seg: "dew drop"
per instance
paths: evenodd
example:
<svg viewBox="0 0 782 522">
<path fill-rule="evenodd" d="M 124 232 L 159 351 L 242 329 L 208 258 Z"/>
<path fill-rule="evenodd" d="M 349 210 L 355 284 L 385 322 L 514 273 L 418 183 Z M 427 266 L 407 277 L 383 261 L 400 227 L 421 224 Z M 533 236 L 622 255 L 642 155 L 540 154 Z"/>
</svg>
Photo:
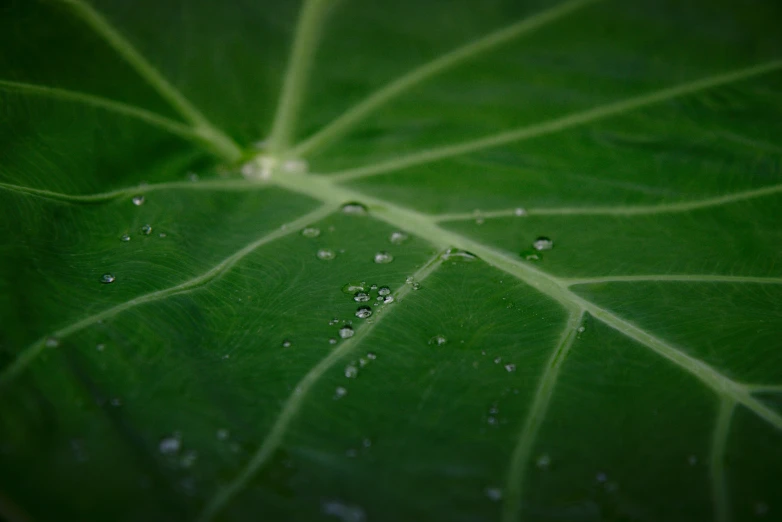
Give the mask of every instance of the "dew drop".
<svg viewBox="0 0 782 522">
<path fill-rule="evenodd" d="M 523 208 L 521 207 L 519 207 L 514 210 L 514 215 L 520 217 L 525 216 L 527 215 L 527 211 Z"/>
<path fill-rule="evenodd" d="M 501 489 L 496 487 L 486 487 L 485 492 L 486 496 L 491 500 L 496 502 L 502 499 L 503 494 Z"/>
<path fill-rule="evenodd" d="M 179 451 L 181 446 L 181 442 L 179 438 L 171 436 L 173 437 L 167 437 L 161 440 L 159 444 L 159 450 L 161 454 L 167 455 L 171 455 L 175 454 Z"/>
<path fill-rule="evenodd" d="M 60 342 L 60 340 L 56 337 L 51 336 L 46 338 L 45 343 L 44 343 L 46 347 L 51 348 L 55 348 L 59 346 Z"/>
<path fill-rule="evenodd" d="M 345 203 L 341 208 L 341 211 L 346 214 L 355 215 L 366 215 L 368 212 L 367 207 L 361 203 L 355 202 Z"/>
<path fill-rule="evenodd" d="M 126 242 L 127 242 L 131 240 L 131 237 L 127 234 L 123 234 L 120 238 L 121 241 Z"/>
<path fill-rule="evenodd" d="M 152 226 L 148 224 L 146 224 L 141 227 L 141 233 L 145 235 L 150 235 L 152 231 Z"/>
<path fill-rule="evenodd" d="M 180 466 L 183 468 L 188 468 L 192 467 L 195 463 L 198 455 L 196 451 L 192 450 L 188 450 L 190 451 L 185 452 L 183 456 L 181 457 L 180 462 Z"/>
<path fill-rule="evenodd" d="M 372 443 L 370 439 L 368 438 L 364 438 L 362 441 L 362 446 L 366 448 L 367 448 L 371 447 Z"/>
<path fill-rule="evenodd" d="M 337 343 L 337 339 L 335 338 L 329 338 L 328 342 L 329 342 L 330 345 L 335 345 Z"/>
<path fill-rule="evenodd" d="M 357 292 L 362 292 L 366 291 L 366 283 L 362 282 L 358 283 L 359 282 L 346 283 L 342 288 L 343 293 L 350 295 L 354 295 Z"/>
<path fill-rule="evenodd" d="M 405 283 L 412 286 L 413 290 L 419 290 L 420 288 L 420 283 L 416 281 L 414 277 L 409 275 L 406 279 Z"/>
<path fill-rule="evenodd" d="M 353 300 L 357 302 L 368 302 L 370 299 L 370 295 L 367 293 L 363 291 L 359 291 L 354 294 Z"/>
<path fill-rule="evenodd" d="M 333 260 L 336 256 L 336 255 L 333 250 L 327 249 L 320 249 L 317 253 L 317 257 L 322 260 Z"/>
<path fill-rule="evenodd" d="M 445 336 L 441 335 L 437 335 L 433 337 L 428 341 L 428 344 L 433 345 L 439 345 L 437 346 L 443 345 L 447 343 L 447 339 Z"/>
<path fill-rule="evenodd" d="M 690 466 L 694 466 L 697 464 L 698 460 L 696 456 L 694 455 L 690 455 L 689 457 L 688 455 L 687 461 Z"/>
<path fill-rule="evenodd" d="M 602 472 L 598 472 L 600 473 L 597 473 L 595 479 L 596 477 L 597 482 L 604 483 L 607 481 L 607 477 L 606 473 Z"/>
<path fill-rule="evenodd" d="M 100 281 L 103 284 L 108 284 L 113 283 L 116 279 L 114 275 L 109 273 L 106 273 L 101 276 Z"/>
<path fill-rule="evenodd" d="M 550 456 L 547 454 L 541 454 L 536 460 L 536 467 L 542 470 L 546 470 L 549 468 L 551 461 Z"/>
<path fill-rule="evenodd" d="M 477 257 L 477 256 L 467 251 L 461 250 L 462 249 L 448 248 L 442 256 L 444 260 L 451 260 L 474 261 Z"/>
<path fill-rule="evenodd" d="M 394 302 L 395 298 L 391 295 L 389 295 L 384 297 L 383 298 L 383 303 L 386 304 Z"/>
<path fill-rule="evenodd" d="M 357 309 L 355 313 L 356 317 L 363 319 L 365 319 L 371 316 L 372 315 L 372 311 L 370 307 L 366 306 L 362 306 Z"/>
<path fill-rule="evenodd" d="M 216 438 L 221 441 L 225 441 L 229 438 L 230 434 L 229 430 L 222 428 L 217 430 L 216 434 Z"/>
<path fill-rule="evenodd" d="M 289 348 L 292 344 L 293 343 L 289 340 L 287 339 L 282 341 L 282 347 L 287 348 Z"/>
<path fill-rule="evenodd" d="M 377 357 L 375 353 L 372 352 L 368 352 L 370 353 L 367 353 L 367 358 L 371 360 L 376 360 Z"/>
<path fill-rule="evenodd" d="M 332 318 L 329 322 L 328 324 L 331 326 L 333 326 L 339 323 L 339 319 L 337 318 Z"/>
<path fill-rule="evenodd" d="M 346 339 L 352 337 L 355 333 L 352 327 L 348 325 L 346 325 L 339 329 L 339 334 L 341 338 Z"/>
<path fill-rule="evenodd" d="M 382 251 L 375 254 L 374 258 L 374 262 L 378 264 L 386 264 L 392 262 L 394 258 L 393 255 L 386 251 Z"/>
<path fill-rule="evenodd" d="M 408 240 L 409 236 L 403 232 L 399 231 L 393 231 L 389 237 L 389 241 L 393 244 L 400 245 Z"/>
<path fill-rule="evenodd" d="M 168 236 L 167 235 L 166 233 L 160 233 L 159 236 L 160 238 L 164 238 Z"/>
<path fill-rule="evenodd" d="M 580 326 L 577 328 L 577 332 L 580 333 L 581 333 L 585 332 L 586 328 L 584 326 Z"/>
<path fill-rule="evenodd" d="M 139 206 L 143 205 L 145 201 L 145 197 L 142 195 L 137 195 L 132 197 L 132 202 L 135 206 Z"/>
<path fill-rule="evenodd" d="M 339 386 L 335 390 L 334 400 L 339 399 L 343 397 L 347 394 L 347 390 L 343 387 Z"/>
<path fill-rule="evenodd" d="M 480 210 L 476 209 L 473 213 L 473 214 L 475 218 L 475 223 L 478 225 L 482 225 L 485 221 L 485 220 Z"/>
<path fill-rule="evenodd" d="M 365 512 L 360 506 L 347 504 L 337 501 L 327 501 L 322 503 L 322 512 L 326 515 L 336 517 L 342 522 L 364 522 L 366 518 Z"/>
<path fill-rule="evenodd" d="M 356 378 L 358 374 L 358 370 L 355 366 L 351 365 L 349 365 L 344 369 L 344 374 L 346 378 Z"/>
<path fill-rule="evenodd" d="M 321 233 L 321 229 L 314 227 L 307 227 L 303 229 L 302 228 L 301 235 L 307 238 L 314 238 L 318 237 Z"/>
<path fill-rule="evenodd" d="M 387 296 L 391 294 L 391 289 L 387 286 L 383 286 L 378 289 L 378 295 L 381 296 Z"/>
<path fill-rule="evenodd" d="M 498 356 L 498 357 L 495 358 L 493 362 L 496 364 L 499 364 L 502 360 L 502 358 Z"/>
<path fill-rule="evenodd" d="M 538 251 L 551 250 L 553 247 L 553 242 L 550 238 L 543 236 L 539 236 L 532 244 L 533 248 Z"/>
<path fill-rule="evenodd" d="M 105 347 L 105 344 L 101 344 L 103 343 L 96 345 L 96 350 L 99 351 L 104 351 Z"/>
<path fill-rule="evenodd" d="M 194 172 L 188 172 L 186 176 L 189 182 L 196 182 L 200 179 L 198 174 Z"/>
<path fill-rule="evenodd" d="M 507 372 L 515 372 L 516 368 L 515 364 L 506 364 L 504 367 Z"/>
</svg>

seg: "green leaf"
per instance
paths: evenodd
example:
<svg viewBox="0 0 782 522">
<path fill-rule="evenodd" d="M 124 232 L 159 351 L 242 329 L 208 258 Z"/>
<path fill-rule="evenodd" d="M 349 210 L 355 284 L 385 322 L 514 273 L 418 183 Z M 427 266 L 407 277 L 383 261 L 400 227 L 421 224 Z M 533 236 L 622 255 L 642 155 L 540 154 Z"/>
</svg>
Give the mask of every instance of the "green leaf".
<svg viewBox="0 0 782 522">
<path fill-rule="evenodd" d="M 782 220 L 782 69 L 781 4 L 768 1 L 547 0 L 515 1 L 280 2 L 13 0 L 0 8 L 0 249 L 0 516 L 8 520 L 226 521 L 275 520 L 727 521 L 781 520 L 782 446 Z"/>
</svg>

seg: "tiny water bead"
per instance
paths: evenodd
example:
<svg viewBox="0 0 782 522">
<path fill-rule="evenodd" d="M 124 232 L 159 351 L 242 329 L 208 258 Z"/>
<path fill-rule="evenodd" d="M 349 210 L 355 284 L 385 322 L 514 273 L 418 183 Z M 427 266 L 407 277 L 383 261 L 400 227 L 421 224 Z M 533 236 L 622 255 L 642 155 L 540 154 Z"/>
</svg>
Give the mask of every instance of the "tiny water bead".
<svg viewBox="0 0 782 522">
<path fill-rule="evenodd" d="M 473 261 L 477 259 L 477 256 L 467 251 L 459 249 L 454 248 L 450 248 L 445 251 L 442 257 L 445 260 L 452 260 Z"/>
<path fill-rule="evenodd" d="M 142 226 L 140 230 L 142 234 L 146 235 L 150 235 L 152 231 L 152 227 L 150 224 L 146 224 Z"/>
<path fill-rule="evenodd" d="M 366 282 L 362 282 L 358 283 L 354 282 L 345 284 L 342 288 L 343 293 L 350 295 L 354 295 L 357 292 L 362 292 L 366 291 Z"/>
<path fill-rule="evenodd" d="M 384 304 L 388 304 L 394 302 L 395 298 L 391 295 L 390 295 L 383 297 L 383 302 Z"/>
<path fill-rule="evenodd" d="M 343 213 L 351 215 L 366 215 L 368 212 L 367 208 L 364 204 L 356 202 L 349 202 L 342 205 L 341 210 Z"/>
<path fill-rule="evenodd" d="M 60 342 L 60 341 L 57 337 L 51 336 L 47 337 L 44 343 L 45 347 L 51 348 L 55 348 L 59 346 Z"/>
<path fill-rule="evenodd" d="M 172 455 L 178 453 L 181 447 L 181 441 L 179 438 L 171 436 L 173 437 L 167 437 L 161 440 L 159 444 L 159 450 L 161 454 L 168 455 Z"/>
<path fill-rule="evenodd" d="M 363 319 L 369 318 L 372 314 L 373 313 L 370 307 L 366 306 L 362 306 L 357 309 L 355 313 L 356 317 Z"/>
<path fill-rule="evenodd" d="M 519 207 L 514 210 L 514 215 L 520 217 L 525 216 L 527 215 L 527 211 L 523 208 L 521 207 Z"/>
<path fill-rule="evenodd" d="M 115 275 L 108 273 L 106 273 L 101 276 L 100 281 L 103 284 L 108 284 L 113 283 L 116 279 Z"/>
<path fill-rule="evenodd" d="M 389 240 L 392 244 L 399 245 L 407 241 L 409 236 L 403 232 L 399 231 L 393 231 L 389 237 Z"/>
<path fill-rule="evenodd" d="M 374 257 L 374 262 L 378 264 L 386 264 L 392 262 L 394 259 L 393 255 L 388 252 L 384 251 L 379 251 L 381 252 L 376 253 Z"/>
<path fill-rule="evenodd" d="M 378 289 L 378 295 L 383 297 L 387 296 L 391 294 L 391 289 L 387 286 L 383 286 Z"/>
<path fill-rule="evenodd" d="M 553 247 L 553 242 L 550 238 L 543 236 L 539 236 L 532 244 L 533 248 L 538 251 L 551 250 Z"/>
<path fill-rule="evenodd" d="M 358 374 L 358 370 L 355 366 L 351 365 L 347 365 L 344 371 L 344 374 L 346 378 L 356 378 Z"/>
<path fill-rule="evenodd" d="M 441 335 L 437 335 L 433 337 L 428 341 L 428 344 L 433 345 L 438 345 L 438 346 L 446 344 L 448 340 L 445 336 Z"/>
<path fill-rule="evenodd" d="M 290 348 L 288 347 L 292 346 L 292 342 L 289 340 L 287 339 L 282 341 L 282 347 L 286 348 Z"/>
<path fill-rule="evenodd" d="M 346 339 L 352 337 L 355 333 L 355 332 L 351 326 L 347 325 L 346 325 L 339 329 L 339 334 L 341 338 Z"/>
<path fill-rule="evenodd" d="M 198 174 L 194 172 L 188 172 L 186 176 L 188 181 L 193 182 L 198 182 L 200 178 Z"/>
<path fill-rule="evenodd" d="M 367 354 L 367 358 L 371 360 L 376 360 L 377 356 L 376 354 L 372 352 L 368 352 Z"/>
<path fill-rule="evenodd" d="M 229 430 L 225 429 L 218 429 L 216 433 L 216 438 L 221 441 L 225 441 L 229 438 L 230 434 Z"/>
<path fill-rule="evenodd" d="M 120 238 L 121 241 L 126 242 L 127 242 L 131 240 L 131 237 L 127 234 L 123 234 Z"/>
<path fill-rule="evenodd" d="M 337 343 L 337 339 L 335 338 L 329 338 L 328 342 L 329 342 L 330 345 L 335 345 Z"/>
<path fill-rule="evenodd" d="M 513 372 L 517 369 L 516 368 L 515 364 L 506 364 L 504 367 L 507 372 Z"/>
<path fill-rule="evenodd" d="M 307 238 L 314 238 L 318 237 L 321 233 L 321 229 L 314 227 L 307 227 L 303 229 L 302 228 L 301 235 Z"/>
<path fill-rule="evenodd" d="M 333 260 L 336 256 L 336 255 L 333 250 L 327 249 L 321 249 L 317 251 L 317 257 L 322 260 Z"/>
<path fill-rule="evenodd" d="M 550 456 L 547 454 L 541 454 L 536 460 L 536 465 L 539 469 L 544 470 L 548 469 L 550 465 L 551 461 Z"/>
<path fill-rule="evenodd" d="M 485 492 L 486 496 L 491 500 L 496 502 L 502 499 L 502 491 L 500 488 L 492 487 L 486 487 Z"/>
<path fill-rule="evenodd" d="M 347 390 L 343 387 L 340 386 L 335 389 L 335 392 L 334 399 L 338 399 L 343 397 L 347 394 Z"/>
<path fill-rule="evenodd" d="M 139 206 L 143 205 L 145 201 L 145 197 L 142 195 L 137 195 L 132 197 L 132 201 L 133 205 L 138 206 Z"/>
<path fill-rule="evenodd" d="M 413 290 L 419 290 L 420 288 L 420 283 L 416 281 L 414 277 L 412 276 L 408 276 L 405 281 L 405 283 L 412 286 Z"/>
<path fill-rule="evenodd" d="M 368 302 L 370 299 L 370 295 L 367 293 L 363 291 L 359 291 L 354 294 L 353 300 L 356 302 Z"/>
</svg>

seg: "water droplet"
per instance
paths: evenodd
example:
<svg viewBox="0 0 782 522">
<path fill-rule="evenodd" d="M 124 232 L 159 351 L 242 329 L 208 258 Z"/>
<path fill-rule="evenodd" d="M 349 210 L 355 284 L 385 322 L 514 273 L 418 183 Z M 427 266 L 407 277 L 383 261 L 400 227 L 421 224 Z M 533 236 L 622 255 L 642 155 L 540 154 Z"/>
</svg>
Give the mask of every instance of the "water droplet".
<svg viewBox="0 0 782 522">
<path fill-rule="evenodd" d="M 476 209 L 473 213 L 473 214 L 475 218 L 475 223 L 478 225 L 482 225 L 485 221 L 484 217 L 482 215 L 480 210 Z"/>
<path fill-rule="evenodd" d="M 261 156 L 249 161 L 242 165 L 241 170 L 241 174 L 248 179 L 253 179 L 268 180 L 271 176 L 276 165 L 277 159 L 265 156 Z"/>
<path fill-rule="evenodd" d="M 697 464 L 698 460 L 696 456 L 694 455 L 690 455 L 689 457 L 688 455 L 687 461 L 690 466 L 694 466 Z"/>
<path fill-rule="evenodd" d="M 141 233 L 145 235 L 150 235 L 152 231 L 152 226 L 148 224 L 146 224 L 141 227 Z"/>
<path fill-rule="evenodd" d="M 532 244 L 533 248 L 538 251 L 551 250 L 553 247 L 553 242 L 550 238 L 543 236 L 539 236 Z"/>
<path fill-rule="evenodd" d="M 347 390 L 343 387 L 337 387 L 335 390 L 334 400 L 344 397 L 347 393 Z"/>
<path fill-rule="evenodd" d="M 428 344 L 433 345 L 443 345 L 447 343 L 447 339 L 445 336 L 441 335 L 437 335 L 433 337 L 428 341 Z"/>
<path fill-rule="evenodd" d="M 409 236 L 403 232 L 399 231 L 393 231 L 389 237 L 389 241 L 393 244 L 400 245 L 408 240 Z"/>
<path fill-rule="evenodd" d="M 395 298 L 393 296 L 389 295 L 383 298 L 383 303 L 386 304 L 394 302 Z"/>
<path fill-rule="evenodd" d="M 329 338 L 328 342 L 329 342 L 330 345 L 335 345 L 337 343 L 337 339 L 335 338 Z"/>
<path fill-rule="evenodd" d="M 606 473 L 602 472 L 600 472 L 596 474 L 596 480 L 601 483 L 605 483 L 607 481 L 607 477 Z"/>
<path fill-rule="evenodd" d="M 200 179 L 198 174 L 194 172 L 188 172 L 186 176 L 189 182 L 196 182 Z"/>
<path fill-rule="evenodd" d="M 314 227 L 307 227 L 303 229 L 302 228 L 301 235 L 307 238 L 314 238 L 318 237 L 321 233 L 321 229 Z"/>
<path fill-rule="evenodd" d="M 507 364 L 503 367 L 505 368 L 507 372 L 515 372 L 516 368 L 515 364 Z"/>
<path fill-rule="evenodd" d="M 584 326 L 580 326 L 577 328 L 577 332 L 580 333 L 581 333 L 585 332 L 586 328 Z"/>
<path fill-rule="evenodd" d="M 527 215 L 527 211 L 523 208 L 521 207 L 519 207 L 514 210 L 514 215 L 520 217 L 525 216 Z"/>
<path fill-rule="evenodd" d="M 419 290 L 420 288 L 420 283 L 416 281 L 414 277 L 409 275 L 406 279 L 405 283 L 412 286 L 413 290 Z"/>
<path fill-rule="evenodd" d="M 392 262 L 394 258 L 390 253 L 385 251 L 382 251 L 375 254 L 374 258 L 374 262 L 380 264 L 386 264 Z"/>
<path fill-rule="evenodd" d="M 367 448 L 371 447 L 372 443 L 370 439 L 368 438 L 364 438 L 362 441 L 362 446 L 366 448 Z"/>
<path fill-rule="evenodd" d="M 367 354 L 367 358 L 371 360 L 375 360 L 377 357 L 375 353 L 370 352 L 368 353 Z"/>
<path fill-rule="evenodd" d="M 469 252 L 460 249 L 448 248 L 442 256 L 444 260 L 453 260 L 474 261 L 478 257 L 473 254 Z"/>
<path fill-rule="evenodd" d="M 364 510 L 360 506 L 344 504 L 344 503 L 337 501 L 327 501 L 322 503 L 322 511 L 325 515 L 337 517 L 343 522 L 364 522 L 366 518 Z"/>
<path fill-rule="evenodd" d="M 764 516 L 768 513 L 769 509 L 769 505 L 764 502 L 757 502 L 754 506 L 754 512 L 756 516 Z"/>
<path fill-rule="evenodd" d="M 356 378 L 358 374 L 358 370 L 355 366 L 351 365 L 349 365 L 344 369 L 344 374 L 346 378 Z"/>
<path fill-rule="evenodd" d="M 359 291 L 354 294 L 353 300 L 357 302 L 366 302 L 370 300 L 370 295 L 367 293 L 363 291 Z"/>
<path fill-rule="evenodd" d="M 341 211 L 346 214 L 355 215 L 367 215 L 368 211 L 366 206 L 360 203 L 356 202 L 350 202 L 345 204 L 341 207 Z"/>
<path fill-rule="evenodd" d="M 498 357 L 495 358 L 493 362 L 496 364 L 497 364 L 501 363 L 502 359 L 502 358 L 498 356 Z"/>
<path fill-rule="evenodd" d="M 218 429 L 216 433 L 216 436 L 218 440 L 223 441 L 227 440 L 229 438 L 230 434 L 229 430 L 225 429 Z"/>
<path fill-rule="evenodd" d="M 112 407 L 118 407 L 122 406 L 122 402 L 121 398 L 116 397 L 111 399 L 110 400 L 109 402 Z"/>
<path fill-rule="evenodd" d="M 290 159 L 285 161 L 282 165 L 283 171 L 290 173 L 306 173 L 308 170 L 308 161 L 301 159 Z"/>
<path fill-rule="evenodd" d="M 503 494 L 501 488 L 491 487 L 486 487 L 485 492 L 486 496 L 491 500 L 496 502 L 502 499 Z"/>
<path fill-rule="evenodd" d="M 391 294 L 391 289 L 387 286 L 383 286 L 378 289 L 378 295 L 381 296 L 387 296 Z"/>
<path fill-rule="evenodd" d="M 343 293 L 350 295 L 354 295 L 357 292 L 362 292 L 366 291 L 366 283 L 362 282 L 352 282 L 344 285 L 342 288 Z"/>
<path fill-rule="evenodd" d="M 131 240 L 131 237 L 127 234 L 123 234 L 120 238 L 121 241 L 126 242 L 127 242 Z"/>
<path fill-rule="evenodd" d="M 45 343 L 44 343 L 46 347 L 51 348 L 55 348 L 59 346 L 60 342 L 61 341 L 57 338 L 52 336 L 46 338 Z"/>
<path fill-rule="evenodd" d="M 180 466 L 183 468 L 188 468 L 192 467 L 195 463 L 198 455 L 196 451 L 192 450 L 188 450 L 188 451 L 184 453 L 180 460 Z"/>
<path fill-rule="evenodd" d="M 96 346 L 96 350 L 99 351 L 104 351 L 106 345 L 101 343 Z"/>
<path fill-rule="evenodd" d="M 371 316 L 372 315 L 372 311 L 370 307 L 366 306 L 361 306 L 356 310 L 355 314 L 358 318 L 365 319 Z"/>
<path fill-rule="evenodd" d="M 106 273 L 101 276 L 100 281 L 103 284 L 108 284 L 113 283 L 116 279 L 114 275 L 109 273 Z"/>
<path fill-rule="evenodd" d="M 332 318 L 329 322 L 328 324 L 331 326 L 335 325 L 339 323 L 339 319 L 337 318 Z"/>
<path fill-rule="evenodd" d="M 282 347 L 287 348 L 289 348 L 292 344 L 292 342 L 290 340 L 286 339 L 282 341 Z"/>
<path fill-rule="evenodd" d="M 132 197 L 132 202 L 135 206 L 139 206 L 143 205 L 145 201 L 145 197 L 142 195 L 137 195 Z"/>
<path fill-rule="evenodd" d="M 346 339 L 352 337 L 355 333 L 352 327 L 348 325 L 346 325 L 339 329 L 339 334 L 341 338 Z"/>
<path fill-rule="evenodd" d="M 160 238 L 164 238 L 168 236 L 167 235 L 166 233 L 160 233 L 159 236 Z"/>
<path fill-rule="evenodd" d="M 161 454 L 167 455 L 171 455 L 176 454 L 180 450 L 181 444 L 181 440 L 176 437 L 166 437 L 160 441 L 159 446 L 159 450 Z"/>
<path fill-rule="evenodd" d="M 541 454 L 536 460 L 536 467 L 542 470 L 545 470 L 549 468 L 551 461 L 550 456 L 547 454 Z"/>
<path fill-rule="evenodd" d="M 520 256 L 526 260 L 531 261 L 538 261 L 542 258 L 542 254 L 540 254 L 534 250 L 531 249 L 520 252 Z"/>
<path fill-rule="evenodd" d="M 317 253 L 317 257 L 322 260 L 333 260 L 336 256 L 336 255 L 332 250 L 328 249 L 320 249 Z"/>
</svg>

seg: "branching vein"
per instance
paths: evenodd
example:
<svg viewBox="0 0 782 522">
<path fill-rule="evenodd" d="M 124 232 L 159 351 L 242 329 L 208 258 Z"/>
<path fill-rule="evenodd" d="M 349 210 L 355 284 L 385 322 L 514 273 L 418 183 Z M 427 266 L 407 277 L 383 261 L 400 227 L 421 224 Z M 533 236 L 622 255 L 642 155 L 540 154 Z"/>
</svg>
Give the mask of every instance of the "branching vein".
<svg viewBox="0 0 782 522">
<path fill-rule="evenodd" d="M 548 407 L 556 385 L 560 370 L 573 344 L 577 334 L 577 330 L 583 319 L 583 312 L 571 315 L 566 323 L 557 345 L 547 363 L 543 374 L 539 382 L 530 408 L 518 441 L 511 457 L 506 483 L 505 501 L 502 514 L 502 522 L 512 522 L 518 520 L 522 502 L 524 478 L 530 459 L 536 437 L 548 411 Z"/>
<path fill-rule="evenodd" d="M 48 336 L 40 339 L 22 350 L 10 365 L 5 368 L 0 375 L 0 390 L 37 359 L 47 347 L 47 339 L 53 339 L 60 340 L 80 331 L 101 321 L 115 316 L 123 312 L 141 305 L 165 299 L 172 296 L 182 294 L 203 287 L 226 273 L 245 257 L 261 246 L 265 244 L 295 232 L 307 225 L 323 218 L 334 211 L 334 206 L 324 205 L 315 210 L 290 223 L 283 229 L 278 229 L 254 241 L 228 257 L 206 272 L 200 275 L 175 286 L 143 295 L 122 303 L 103 311 L 84 318 L 52 333 Z"/>
<path fill-rule="evenodd" d="M 372 113 L 393 99 L 421 83 L 447 70 L 495 49 L 509 42 L 566 16 L 581 8 L 598 0 L 570 0 L 545 11 L 534 15 L 491 33 L 478 40 L 453 50 L 432 61 L 408 72 L 372 94 L 348 110 L 325 127 L 292 149 L 290 155 L 296 157 L 302 157 L 324 148 L 348 132 Z"/>
<path fill-rule="evenodd" d="M 466 142 L 427 150 L 388 161 L 335 173 L 330 176 L 337 181 L 344 181 L 364 178 L 461 155 L 558 132 L 658 103 L 723 85 L 743 80 L 782 68 L 782 60 L 777 60 L 722 74 L 708 77 L 621 101 L 600 106 L 544 122 Z"/>
<path fill-rule="evenodd" d="M 412 285 L 404 284 L 394 292 L 395 300 L 391 307 L 379 310 L 373 323 L 366 322 L 356 329 L 354 336 L 344 341 L 317 364 L 298 382 L 293 392 L 286 401 L 267 435 L 254 455 L 238 476 L 216 494 L 209 502 L 199 518 L 199 522 L 205 522 L 214 518 L 232 498 L 242 491 L 273 454 L 280 445 L 291 423 L 299 411 L 309 392 L 322 376 L 339 361 L 358 347 L 379 323 L 381 319 L 385 317 L 413 291 Z M 442 257 L 439 253 L 413 275 L 415 280 L 423 281 L 442 264 Z"/>
<path fill-rule="evenodd" d="M 738 276 L 704 275 L 692 274 L 664 274 L 660 275 L 645 275 L 611 276 L 590 278 L 572 279 L 564 280 L 568 286 L 569 286 L 621 282 L 686 282 L 711 283 L 727 283 L 742 284 L 746 283 L 761 284 L 782 284 L 782 278 L 766 277 Z"/>
<path fill-rule="evenodd" d="M 736 202 L 782 193 L 782 185 L 774 185 L 715 197 L 689 201 L 677 202 L 648 205 L 626 206 L 578 207 L 511 209 L 481 212 L 480 217 L 484 219 L 505 217 L 534 216 L 583 216 L 588 215 L 629 216 L 689 212 L 695 210 L 723 205 Z M 449 221 L 474 220 L 477 216 L 473 213 L 464 213 L 442 214 L 433 217 L 438 222 Z"/>
</svg>

